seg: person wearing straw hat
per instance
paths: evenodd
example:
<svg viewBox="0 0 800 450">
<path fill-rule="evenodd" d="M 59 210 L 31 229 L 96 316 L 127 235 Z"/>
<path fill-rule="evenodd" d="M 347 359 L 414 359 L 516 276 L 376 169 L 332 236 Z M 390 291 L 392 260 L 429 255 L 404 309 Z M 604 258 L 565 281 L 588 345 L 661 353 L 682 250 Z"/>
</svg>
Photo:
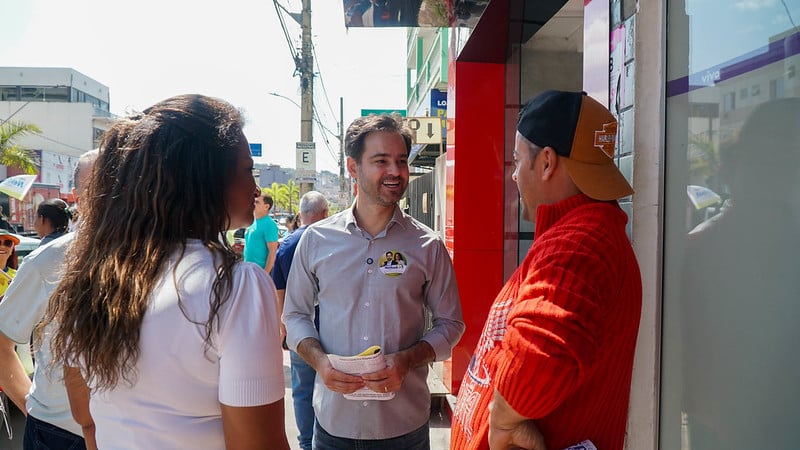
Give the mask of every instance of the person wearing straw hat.
<svg viewBox="0 0 800 450">
<path fill-rule="evenodd" d="M 495 299 L 460 389 L 453 420 L 451 446 L 455 449 L 562 449 L 588 439 L 602 450 L 622 450 L 624 441 L 633 358 L 641 310 L 641 280 L 638 264 L 626 232 L 627 217 L 616 201 L 634 192 L 613 161 L 617 122 L 606 108 L 583 92 L 546 91 L 524 105 L 518 121 L 514 154 L 515 169 L 512 177 L 518 187 L 523 218 L 535 223 L 535 240 L 524 260 Z"/>
<path fill-rule="evenodd" d="M 16 245 L 18 245 L 20 241 L 18 237 L 4 229 L 0 229 L 0 299 L 4 295 L 11 281 L 16 274 L 17 260 L 15 249 Z"/>
<path fill-rule="evenodd" d="M 5 294 L 11 281 L 17 273 L 17 255 L 14 249 L 19 243 L 19 239 L 16 235 L 4 230 L 0 230 L 0 298 Z"/>
</svg>

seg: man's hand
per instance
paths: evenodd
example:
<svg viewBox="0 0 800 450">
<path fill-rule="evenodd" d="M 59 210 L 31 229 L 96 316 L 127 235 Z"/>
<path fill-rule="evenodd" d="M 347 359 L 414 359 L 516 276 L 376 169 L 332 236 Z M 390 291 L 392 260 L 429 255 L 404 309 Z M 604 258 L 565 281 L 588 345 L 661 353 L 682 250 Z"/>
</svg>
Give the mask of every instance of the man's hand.
<svg viewBox="0 0 800 450">
<path fill-rule="evenodd" d="M 383 393 L 396 391 L 400 389 L 406 375 L 410 369 L 409 360 L 406 354 L 399 352 L 389 355 L 385 355 L 386 367 L 378 371 L 362 375 L 361 377 L 365 383 L 366 387 L 376 392 Z"/>
<path fill-rule="evenodd" d="M 381 370 L 360 376 L 365 382 L 368 388 L 376 392 L 394 392 L 400 389 L 407 374 L 410 370 L 430 363 L 434 361 L 436 356 L 434 350 L 428 342 L 422 340 L 408 348 L 394 353 L 385 355 L 386 367 Z"/>
<path fill-rule="evenodd" d="M 493 399 L 490 403 L 489 408 L 489 446 L 491 450 L 512 450 L 516 449 L 533 450 L 546 450 L 544 439 L 533 421 L 517 413 L 496 390 Z"/>
<path fill-rule="evenodd" d="M 285 342 L 285 341 L 287 334 L 285 325 L 282 321 L 280 324 L 280 330 L 279 334 L 280 340 L 282 343 Z"/>
<path fill-rule="evenodd" d="M 330 390 L 344 394 L 349 394 L 365 386 L 365 384 L 361 377 L 347 374 L 333 368 L 327 356 L 318 340 L 314 338 L 306 338 L 301 341 L 297 348 L 297 352 L 305 361 L 311 365 L 322 379 L 324 383 Z"/>
<path fill-rule="evenodd" d="M 361 377 L 348 374 L 337 370 L 328 362 L 327 364 L 323 364 L 321 370 L 317 370 L 317 372 L 321 377 L 325 385 L 332 391 L 344 394 L 350 394 L 362 388 L 365 384 Z"/>
</svg>

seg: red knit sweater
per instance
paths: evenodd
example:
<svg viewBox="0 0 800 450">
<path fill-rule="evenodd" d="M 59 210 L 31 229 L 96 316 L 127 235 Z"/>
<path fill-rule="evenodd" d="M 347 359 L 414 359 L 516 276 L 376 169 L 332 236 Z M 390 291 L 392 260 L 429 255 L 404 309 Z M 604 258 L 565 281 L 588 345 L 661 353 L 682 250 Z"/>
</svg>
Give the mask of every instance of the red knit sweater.
<svg viewBox="0 0 800 450">
<path fill-rule="evenodd" d="M 641 310 L 641 280 L 638 265 L 625 231 L 627 217 L 615 202 L 599 202 L 578 194 L 556 204 L 539 206 L 537 213 L 535 241 L 524 261 L 508 281 L 495 300 L 459 393 L 452 429 L 451 449 L 488 449 L 488 404 L 495 389 L 523 416 L 535 419 L 549 450 L 559 450 L 589 438 L 601 450 L 621 450 L 624 444 L 633 359 Z"/>
</svg>

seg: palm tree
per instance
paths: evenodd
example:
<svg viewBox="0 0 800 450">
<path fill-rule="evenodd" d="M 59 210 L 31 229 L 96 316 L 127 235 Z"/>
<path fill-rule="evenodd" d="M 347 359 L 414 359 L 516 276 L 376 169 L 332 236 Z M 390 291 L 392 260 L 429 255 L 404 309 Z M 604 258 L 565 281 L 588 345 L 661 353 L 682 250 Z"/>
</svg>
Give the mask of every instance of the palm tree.
<svg viewBox="0 0 800 450">
<path fill-rule="evenodd" d="M 271 196 L 273 200 L 275 209 L 285 209 L 289 203 L 288 190 L 286 185 L 273 182 L 270 188 L 262 188 L 262 193 L 266 194 Z"/>
<path fill-rule="evenodd" d="M 714 181 L 719 179 L 720 162 L 718 146 L 711 140 L 709 136 L 703 133 L 689 135 L 689 142 L 688 153 L 690 182 L 695 183 L 699 183 L 718 192 L 722 188 Z"/>
<path fill-rule="evenodd" d="M 4 123 L 0 127 L 0 164 L 18 168 L 28 174 L 35 174 L 37 170 L 34 157 L 29 149 L 14 142 L 28 134 L 38 134 L 42 132 L 36 125 L 22 122 L 13 121 Z"/>
<path fill-rule="evenodd" d="M 299 208 L 299 186 L 295 184 L 294 180 L 289 180 L 286 185 L 288 193 L 288 209 L 291 214 L 297 213 Z"/>
</svg>

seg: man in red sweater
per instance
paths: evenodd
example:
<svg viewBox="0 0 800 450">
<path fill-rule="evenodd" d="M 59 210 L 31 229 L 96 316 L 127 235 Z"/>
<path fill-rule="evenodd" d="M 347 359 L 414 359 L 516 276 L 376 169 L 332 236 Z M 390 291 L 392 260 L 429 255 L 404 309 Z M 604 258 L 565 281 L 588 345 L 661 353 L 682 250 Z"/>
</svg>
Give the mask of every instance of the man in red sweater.
<svg viewBox="0 0 800 450">
<path fill-rule="evenodd" d="M 535 240 L 524 261 L 496 297 L 460 389 L 452 429 L 451 449 L 539 449 L 560 450 L 589 439 L 599 450 L 621 450 L 624 442 L 632 368 L 641 310 L 641 280 L 638 264 L 626 233 L 627 217 L 616 201 L 634 192 L 613 161 L 617 122 L 605 107 L 582 92 L 546 91 L 525 105 L 519 117 L 514 154 L 516 168 L 513 176 L 520 193 L 523 218 L 535 222 Z"/>
</svg>

